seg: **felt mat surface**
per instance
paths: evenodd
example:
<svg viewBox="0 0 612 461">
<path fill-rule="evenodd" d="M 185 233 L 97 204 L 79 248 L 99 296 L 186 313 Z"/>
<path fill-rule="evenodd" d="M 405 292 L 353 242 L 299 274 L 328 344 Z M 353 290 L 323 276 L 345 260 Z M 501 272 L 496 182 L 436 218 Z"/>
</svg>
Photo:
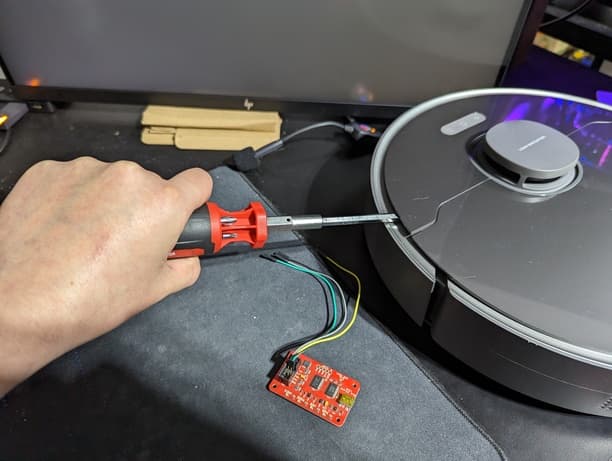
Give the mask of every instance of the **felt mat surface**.
<svg viewBox="0 0 612 461">
<path fill-rule="evenodd" d="M 361 391 L 344 427 L 338 429 L 265 390 L 273 364 L 270 357 L 279 346 L 321 329 L 326 319 L 325 296 L 316 280 L 258 257 L 256 252 L 202 259 L 203 272 L 196 285 L 157 304 L 114 331 L 71 352 L 49 365 L 0 401 L 0 460 L 60 459 L 175 460 L 230 459 L 329 460 L 497 460 L 505 458 L 495 445 L 460 411 L 417 365 L 416 359 L 363 310 L 352 330 L 340 340 L 311 349 L 309 355 L 361 381 Z M 213 171 L 217 185 L 214 200 L 230 209 L 243 206 L 247 200 L 260 199 L 242 177 L 226 169 Z M 306 247 L 293 247 L 282 251 L 310 266 L 322 266 Z M 296 239 L 289 232 L 282 240 Z"/>
</svg>

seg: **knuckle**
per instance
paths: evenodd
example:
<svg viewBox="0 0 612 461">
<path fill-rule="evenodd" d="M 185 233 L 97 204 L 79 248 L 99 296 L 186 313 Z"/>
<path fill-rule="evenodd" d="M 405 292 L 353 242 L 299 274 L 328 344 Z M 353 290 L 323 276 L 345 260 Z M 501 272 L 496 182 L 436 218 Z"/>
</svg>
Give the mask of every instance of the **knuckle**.
<svg viewBox="0 0 612 461">
<path fill-rule="evenodd" d="M 71 160 L 76 163 L 76 162 L 85 163 L 93 161 L 98 161 L 93 157 L 88 155 L 84 155 Z"/>
<path fill-rule="evenodd" d="M 91 156 L 81 156 L 69 162 L 79 166 L 88 166 L 100 163 L 98 160 Z"/>
<path fill-rule="evenodd" d="M 170 183 L 166 182 L 160 189 L 160 198 L 163 203 L 172 207 L 174 207 L 180 200 L 181 196 L 181 192 L 177 187 Z"/>
<path fill-rule="evenodd" d="M 143 170 L 137 163 L 130 161 L 122 160 L 110 164 L 109 169 L 110 173 L 115 177 L 119 179 L 132 180 L 136 179 L 142 174 Z"/>
<path fill-rule="evenodd" d="M 33 164 L 33 168 L 40 167 L 38 168 L 42 168 L 50 166 L 58 163 L 57 161 L 51 160 L 46 159 L 38 162 L 34 165 Z"/>
<path fill-rule="evenodd" d="M 60 162 L 53 160 L 42 160 L 31 167 L 30 170 L 46 170 L 60 165 Z"/>
<path fill-rule="evenodd" d="M 114 166 L 120 171 L 128 172 L 129 173 L 133 173 L 138 171 L 142 168 L 135 162 L 127 160 L 121 160 L 113 163 Z"/>
<path fill-rule="evenodd" d="M 24 178 L 27 178 L 34 175 L 34 176 L 45 173 L 57 167 L 61 163 L 56 161 L 50 160 L 44 160 L 39 162 L 38 162 L 27 169 L 23 175 Z"/>
</svg>

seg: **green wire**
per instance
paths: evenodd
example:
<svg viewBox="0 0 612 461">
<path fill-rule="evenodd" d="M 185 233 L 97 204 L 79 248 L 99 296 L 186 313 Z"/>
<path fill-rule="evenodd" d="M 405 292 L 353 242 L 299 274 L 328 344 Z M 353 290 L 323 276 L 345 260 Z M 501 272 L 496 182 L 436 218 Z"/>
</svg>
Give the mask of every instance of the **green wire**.
<svg viewBox="0 0 612 461">
<path fill-rule="evenodd" d="M 334 332 L 304 344 L 296 349 L 294 352 L 294 356 L 298 356 L 308 349 L 319 344 L 335 340 L 341 337 L 348 332 L 356 321 L 360 303 L 362 291 L 362 286 L 358 275 L 338 263 L 332 259 L 326 256 L 327 260 L 346 273 L 352 276 L 356 280 L 357 286 L 357 295 L 355 301 L 355 305 L 351 319 L 346 327 L 345 327 L 339 332 Z"/>
<path fill-rule="evenodd" d="M 333 315 L 332 324 L 329 330 L 331 331 L 335 328 L 337 319 L 337 310 L 336 293 L 331 283 L 324 277 L 315 272 L 299 266 L 294 265 L 294 264 L 279 260 L 276 260 L 276 262 L 300 272 L 302 272 L 313 276 L 319 280 L 324 282 L 327 286 L 330 291 L 333 307 Z"/>
</svg>

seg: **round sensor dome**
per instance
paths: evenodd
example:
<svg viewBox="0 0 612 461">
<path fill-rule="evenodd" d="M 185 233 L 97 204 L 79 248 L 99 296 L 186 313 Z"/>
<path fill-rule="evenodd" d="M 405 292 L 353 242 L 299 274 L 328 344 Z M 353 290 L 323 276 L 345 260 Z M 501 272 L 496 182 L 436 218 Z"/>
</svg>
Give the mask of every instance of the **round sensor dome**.
<svg viewBox="0 0 612 461">
<path fill-rule="evenodd" d="M 541 123 L 525 120 L 514 120 L 500 123 L 489 129 L 485 136 L 484 150 L 491 160 L 521 177 L 520 183 L 531 180 L 551 180 L 559 178 L 572 172 L 578 163 L 580 152 L 575 142 L 566 135 L 555 129 Z"/>
</svg>

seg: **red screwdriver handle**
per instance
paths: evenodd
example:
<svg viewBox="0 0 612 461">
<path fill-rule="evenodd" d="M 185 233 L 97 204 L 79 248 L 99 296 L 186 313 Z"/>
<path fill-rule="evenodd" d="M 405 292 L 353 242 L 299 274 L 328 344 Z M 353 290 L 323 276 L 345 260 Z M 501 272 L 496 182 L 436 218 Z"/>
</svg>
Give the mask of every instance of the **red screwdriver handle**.
<svg viewBox="0 0 612 461">
<path fill-rule="evenodd" d="M 241 242 L 247 243 L 253 248 L 262 248 L 268 238 L 267 215 L 265 209 L 260 202 L 251 202 L 245 209 L 236 211 L 226 211 L 213 202 L 209 202 L 194 212 L 188 221 L 174 249 L 168 256 L 171 259 L 205 255 L 217 253 L 227 245 L 232 243 Z"/>
</svg>

